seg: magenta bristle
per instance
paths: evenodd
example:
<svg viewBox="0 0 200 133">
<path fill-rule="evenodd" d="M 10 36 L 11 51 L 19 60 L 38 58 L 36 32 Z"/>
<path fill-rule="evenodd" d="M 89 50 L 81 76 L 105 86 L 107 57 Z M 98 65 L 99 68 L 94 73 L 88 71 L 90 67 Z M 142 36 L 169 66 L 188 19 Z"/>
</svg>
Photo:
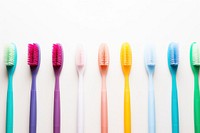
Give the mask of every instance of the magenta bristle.
<svg viewBox="0 0 200 133">
<path fill-rule="evenodd" d="M 37 45 L 38 44 L 29 44 L 28 47 L 28 64 L 31 66 L 37 66 L 38 64 L 39 49 Z"/>
<path fill-rule="evenodd" d="M 61 66 L 63 61 L 63 54 L 62 56 L 63 52 L 62 54 L 63 50 L 62 52 L 62 46 L 59 44 L 54 44 L 53 47 L 52 56 L 52 60 L 53 66 Z"/>
</svg>

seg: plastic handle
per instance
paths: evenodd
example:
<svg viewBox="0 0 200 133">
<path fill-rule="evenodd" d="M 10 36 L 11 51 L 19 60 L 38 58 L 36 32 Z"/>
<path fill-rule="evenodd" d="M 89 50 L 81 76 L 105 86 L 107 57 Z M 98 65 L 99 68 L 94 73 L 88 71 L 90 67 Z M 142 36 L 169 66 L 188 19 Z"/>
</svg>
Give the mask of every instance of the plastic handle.
<svg viewBox="0 0 200 133">
<path fill-rule="evenodd" d="M 153 76 L 151 75 L 149 75 L 149 83 L 148 98 L 148 133 L 156 133 L 155 124 L 155 102 L 154 91 L 153 80 Z"/>
<path fill-rule="evenodd" d="M 56 76 L 56 80 L 54 94 L 54 121 L 53 125 L 54 123 L 53 127 L 54 125 L 53 129 L 53 133 L 60 133 L 60 96 L 59 81 L 59 77 Z"/>
<path fill-rule="evenodd" d="M 124 133 L 131 133 L 131 115 L 130 100 L 130 94 L 129 81 L 128 77 L 125 77 L 125 82 L 124 97 Z"/>
<path fill-rule="evenodd" d="M 101 97 L 101 133 L 108 133 L 108 119 L 107 104 L 107 97 L 106 82 L 106 77 L 104 76 L 102 76 L 102 82 Z"/>
<path fill-rule="evenodd" d="M 13 133 L 13 89 L 12 80 L 12 76 L 9 76 L 8 83 L 7 98 L 7 105 L 6 120 L 6 133 Z"/>
<path fill-rule="evenodd" d="M 32 81 L 31 92 L 30 107 L 30 114 L 29 129 L 29 133 L 36 133 L 37 117 L 37 104 L 36 89 L 36 77 L 34 76 L 32 76 Z"/>
<path fill-rule="evenodd" d="M 176 81 L 176 75 L 173 75 L 172 78 L 172 99 L 171 103 L 172 101 L 172 133 L 179 133 L 179 117 L 178 102 L 177 88 Z"/>
<path fill-rule="evenodd" d="M 198 74 L 195 74 L 194 79 L 195 79 L 194 82 L 194 121 L 195 129 L 195 133 L 200 133 L 200 102 L 199 87 L 199 81 Z"/>
<path fill-rule="evenodd" d="M 83 102 L 84 104 L 83 99 L 84 101 L 83 94 L 83 76 L 81 73 L 79 76 L 79 81 L 78 96 L 78 120 L 77 133 L 84 133 L 84 123 L 83 125 L 84 121 L 84 109 Z"/>
</svg>

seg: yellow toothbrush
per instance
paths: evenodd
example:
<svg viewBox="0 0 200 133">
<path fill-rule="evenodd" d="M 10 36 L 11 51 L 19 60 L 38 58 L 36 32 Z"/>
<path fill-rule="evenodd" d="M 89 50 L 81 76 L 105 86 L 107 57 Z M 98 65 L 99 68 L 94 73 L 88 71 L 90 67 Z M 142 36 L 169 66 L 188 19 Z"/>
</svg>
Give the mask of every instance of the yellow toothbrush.
<svg viewBox="0 0 200 133">
<path fill-rule="evenodd" d="M 131 68 L 132 62 L 132 56 L 131 47 L 130 47 L 129 43 L 125 42 L 127 43 L 123 43 L 121 49 L 121 56 L 120 54 L 121 61 L 121 65 L 122 69 L 125 79 L 124 97 L 124 133 L 131 133 L 131 115 L 130 98 L 130 93 L 129 80 L 129 76 Z"/>
</svg>

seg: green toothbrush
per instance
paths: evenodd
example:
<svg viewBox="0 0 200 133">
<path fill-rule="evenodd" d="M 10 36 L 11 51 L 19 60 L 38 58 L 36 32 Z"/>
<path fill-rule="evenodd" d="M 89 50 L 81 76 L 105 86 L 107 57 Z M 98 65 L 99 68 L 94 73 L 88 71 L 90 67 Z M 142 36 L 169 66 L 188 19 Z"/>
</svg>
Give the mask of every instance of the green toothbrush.
<svg viewBox="0 0 200 133">
<path fill-rule="evenodd" d="M 198 74 L 199 76 L 200 59 L 200 49 L 199 45 L 195 42 L 193 42 L 190 48 L 190 62 L 191 68 L 193 72 L 194 76 L 194 121 L 195 133 L 200 133 L 200 103 L 199 86 L 199 79 Z"/>
<path fill-rule="evenodd" d="M 7 101 L 6 118 L 6 133 L 13 133 L 13 84 L 12 86 L 13 75 L 16 67 L 17 61 L 17 52 L 15 44 L 11 43 L 6 49 L 5 58 L 5 62 L 7 70 L 8 76 L 8 84 L 7 97 Z"/>
</svg>

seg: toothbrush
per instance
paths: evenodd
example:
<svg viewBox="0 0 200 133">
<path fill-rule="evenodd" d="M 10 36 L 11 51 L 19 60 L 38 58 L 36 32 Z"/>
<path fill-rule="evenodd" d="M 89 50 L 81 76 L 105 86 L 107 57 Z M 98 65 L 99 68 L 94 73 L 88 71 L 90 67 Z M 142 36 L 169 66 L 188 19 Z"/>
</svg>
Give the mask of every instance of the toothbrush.
<svg viewBox="0 0 200 133">
<path fill-rule="evenodd" d="M 148 46 L 145 51 L 145 67 L 148 74 L 149 79 L 149 83 L 148 98 L 148 133 L 156 133 L 155 118 L 155 98 L 154 94 L 153 77 L 155 69 L 155 52 L 153 48 L 153 47 Z"/>
<path fill-rule="evenodd" d="M 17 50 L 15 44 L 11 43 L 6 49 L 5 58 L 5 62 L 7 70 L 8 76 L 8 82 L 7 99 L 6 122 L 6 133 L 13 133 L 13 76 L 16 68 L 17 62 Z"/>
<path fill-rule="evenodd" d="M 176 80 L 176 75 L 178 67 L 179 61 L 179 56 L 178 45 L 175 43 L 170 43 L 169 47 L 168 48 L 168 65 L 172 78 L 172 92 L 171 103 L 172 119 L 172 133 L 179 133 L 179 118 L 178 101 L 177 87 Z"/>
<path fill-rule="evenodd" d="M 30 106 L 30 111 L 29 128 L 29 133 L 36 133 L 37 121 L 37 104 L 36 87 L 36 79 L 37 75 L 40 65 L 40 49 L 38 44 L 34 43 L 33 44 L 29 44 L 28 47 L 28 65 L 30 66 L 32 77 L 31 93 Z"/>
<path fill-rule="evenodd" d="M 190 62 L 191 68 L 193 72 L 194 76 L 194 121 L 195 133 L 200 133 L 200 103 L 199 86 L 199 76 L 198 78 L 199 74 L 200 60 L 200 48 L 199 44 L 198 44 L 195 42 L 193 42 L 190 48 Z"/>
<path fill-rule="evenodd" d="M 60 133 L 60 94 L 59 79 L 63 64 L 63 52 L 62 47 L 59 43 L 53 45 L 52 56 L 52 61 L 55 77 L 55 82 L 54 99 L 54 117 L 53 121 L 54 119 L 53 126 L 53 133 Z"/>
<path fill-rule="evenodd" d="M 130 94 L 129 79 L 129 75 L 131 70 L 132 62 L 132 53 L 131 48 L 129 44 L 129 43 L 125 42 L 127 43 L 123 43 L 121 49 L 121 64 L 122 70 L 124 74 L 125 81 L 124 96 L 124 133 L 131 133 L 131 115 L 130 98 Z"/>
<path fill-rule="evenodd" d="M 106 81 L 106 77 L 109 65 L 109 60 L 110 62 L 109 55 L 108 46 L 105 44 L 101 44 L 99 48 L 98 57 L 98 61 L 99 69 L 102 77 L 102 81 L 101 98 L 101 133 L 108 133 L 108 119 L 107 102 L 107 96 Z"/>
<path fill-rule="evenodd" d="M 77 129 L 77 133 L 84 133 L 84 101 L 83 103 L 84 98 L 83 93 L 83 78 L 85 69 L 86 61 L 84 50 L 82 46 L 77 49 L 76 58 L 75 63 L 76 61 L 76 68 L 78 73 L 79 79 L 78 94 L 78 118 Z"/>
</svg>

